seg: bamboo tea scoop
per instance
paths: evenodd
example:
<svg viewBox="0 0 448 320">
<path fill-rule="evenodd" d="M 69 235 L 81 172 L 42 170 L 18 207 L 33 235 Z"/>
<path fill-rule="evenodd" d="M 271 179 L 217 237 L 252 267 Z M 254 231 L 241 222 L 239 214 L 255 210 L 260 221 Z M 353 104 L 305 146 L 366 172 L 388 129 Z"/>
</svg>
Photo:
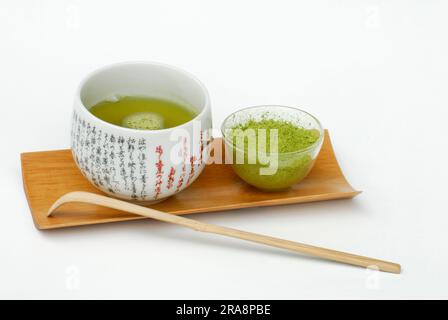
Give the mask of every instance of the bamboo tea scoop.
<svg viewBox="0 0 448 320">
<path fill-rule="evenodd" d="M 272 237 L 230 228 L 218 226 L 187 218 L 166 213 L 153 209 L 93 193 L 77 191 L 68 193 L 59 198 L 51 207 L 48 212 L 49 218 L 56 208 L 66 203 L 73 202 L 79 202 L 92 204 L 128 212 L 157 220 L 180 225 L 198 231 L 213 233 L 267 245 L 329 260 L 352 265 L 393 273 L 400 273 L 402 267 L 398 264 L 342 252 Z"/>
</svg>

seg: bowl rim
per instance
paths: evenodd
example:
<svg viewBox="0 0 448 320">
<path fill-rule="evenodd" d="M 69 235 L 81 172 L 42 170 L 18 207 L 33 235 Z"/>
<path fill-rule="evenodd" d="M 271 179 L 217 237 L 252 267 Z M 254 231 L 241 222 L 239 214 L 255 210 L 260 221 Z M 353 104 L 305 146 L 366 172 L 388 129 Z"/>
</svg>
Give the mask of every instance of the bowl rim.
<svg viewBox="0 0 448 320">
<path fill-rule="evenodd" d="M 131 134 L 145 135 L 146 134 L 161 134 L 181 128 L 187 127 L 196 121 L 201 121 L 202 117 L 208 112 L 210 112 L 211 106 L 209 92 L 203 83 L 193 74 L 181 68 L 167 64 L 158 62 L 139 60 L 133 61 L 126 61 L 109 64 L 95 69 L 83 77 L 76 90 L 75 98 L 75 102 L 86 116 L 100 123 L 105 126 Z M 145 130 L 122 127 L 108 122 L 97 117 L 90 112 L 88 108 L 83 102 L 81 98 L 81 94 L 82 90 L 89 79 L 98 74 L 107 70 L 126 65 L 144 65 L 157 66 L 169 69 L 184 75 L 197 84 L 204 94 L 204 105 L 201 111 L 197 113 L 193 119 L 174 127 L 167 128 L 156 130 Z"/>
<path fill-rule="evenodd" d="M 222 123 L 220 128 L 223 139 L 226 144 L 228 143 L 234 148 L 238 151 L 244 151 L 234 145 L 228 138 L 225 133 L 225 129 L 224 127 L 227 121 L 233 116 L 241 112 L 246 112 L 244 111 L 262 108 L 280 108 L 292 110 L 295 112 L 299 111 L 308 115 L 317 123 L 320 135 L 318 140 L 317 140 L 312 144 L 306 148 L 295 151 L 286 152 L 268 153 L 271 155 L 295 155 L 308 152 L 322 145 L 324 137 L 324 130 L 321 123 L 315 116 L 304 110 L 296 107 L 288 106 L 284 105 L 266 104 L 268 105 L 258 105 L 246 107 L 238 110 L 232 113 L 226 117 Z"/>
</svg>

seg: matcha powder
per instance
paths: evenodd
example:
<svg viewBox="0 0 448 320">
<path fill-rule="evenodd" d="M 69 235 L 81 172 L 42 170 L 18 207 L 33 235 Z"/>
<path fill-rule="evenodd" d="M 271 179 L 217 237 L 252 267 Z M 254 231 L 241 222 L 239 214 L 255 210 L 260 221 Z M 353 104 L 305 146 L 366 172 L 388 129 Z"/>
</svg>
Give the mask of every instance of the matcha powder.
<svg viewBox="0 0 448 320">
<path fill-rule="evenodd" d="M 305 129 L 285 120 L 263 119 L 259 121 L 251 120 L 245 123 L 235 126 L 231 129 L 233 132 L 233 155 L 235 160 L 237 153 L 243 152 L 246 161 L 242 164 L 234 163 L 233 166 L 236 173 L 246 182 L 262 190 L 271 191 L 283 190 L 305 178 L 311 169 L 314 163 L 315 157 L 312 150 L 301 152 L 300 151 L 306 149 L 319 140 L 320 136 L 320 132 L 315 129 Z M 260 163 L 257 158 L 257 163 L 248 163 L 247 158 L 248 143 L 246 138 L 244 145 L 244 150 L 236 148 L 236 143 L 238 135 L 243 133 L 249 129 L 254 130 L 257 141 L 259 140 L 258 129 L 266 129 L 266 142 L 265 146 L 266 150 L 259 150 L 259 145 L 257 144 L 257 155 L 260 151 L 269 155 L 270 139 L 270 130 L 277 129 L 278 143 L 278 148 L 277 152 L 278 160 L 278 167 L 275 173 L 271 175 L 260 175 L 260 168 L 267 167 L 268 165 Z"/>
<path fill-rule="evenodd" d="M 233 127 L 232 130 L 239 129 L 243 131 L 250 129 L 254 130 L 256 133 L 258 142 L 258 129 L 266 129 L 266 142 L 267 148 L 270 144 L 270 136 L 269 131 L 272 129 L 278 129 L 278 153 L 286 153 L 299 151 L 305 149 L 313 144 L 318 140 L 320 135 L 318 130 L 314 129 L 305 129 L 297 126 L 290 122 L 286 121 L 270 119 L 264 119 L 260 121 L 250 120 L 244 124 Z"/>
</svg>

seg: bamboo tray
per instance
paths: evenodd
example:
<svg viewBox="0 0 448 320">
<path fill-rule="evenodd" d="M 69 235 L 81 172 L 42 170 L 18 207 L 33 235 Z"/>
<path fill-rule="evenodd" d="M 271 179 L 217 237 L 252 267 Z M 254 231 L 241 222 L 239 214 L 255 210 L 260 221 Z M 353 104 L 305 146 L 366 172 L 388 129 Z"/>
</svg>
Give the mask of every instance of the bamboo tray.
<svg viewBox="0 0 448 320">
<path fill-rule="evenodd" d="M 360 193 L 351 187 L 343 175 L 335 156 L 327 130 L 325 137 L 321 151 L 313 169 L 306 179 L 287 191 L 276 193 L 261 192 L 245 183 L 234 174 L 230 165 L 222 165 L 216 164 L 208 165 L 198 179 L 184 191 L 162 202 L 152 205 L 155 209 L 175 214 L 186 214 L 229 210 L 252 207 L 270 206 L 348 198 L 352 198 Z M 55 200 L 64 194 L 71 191 L 86 191 L 102 194 L 83 177 L 72 158 L 71 150 L 61 150 L 25 153 L 21 154 L 22 175 L 24 188 L 35 225 L 39 229 L 51 229 L 120 221 L 132 220 L 144 218 L 135 215 L 97 206 L 78 203 L 67 204 L 57 210 L 62 213 L 48 219 L 46 213 Z"/>
</svg>

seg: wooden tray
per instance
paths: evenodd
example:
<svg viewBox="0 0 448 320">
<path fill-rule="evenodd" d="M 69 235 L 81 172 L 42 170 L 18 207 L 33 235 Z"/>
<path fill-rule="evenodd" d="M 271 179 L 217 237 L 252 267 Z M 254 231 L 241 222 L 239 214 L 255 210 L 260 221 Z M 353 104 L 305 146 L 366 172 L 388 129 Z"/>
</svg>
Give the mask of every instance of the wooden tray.
<svg viewBox="0 0 448 320">
<path fill-rule="evenodd" d="M 344 177 L 335 157 L 329 136 L 326 130 L 323 146 L 313 169 L 307 178 L 287 191 L 276 193 L 268 193 L 262 192 L 246 184 L 234 174 L 230 165 L 222 165 L 216 164 L 208 165 L 198 179 L 184 191 L 160 203 L 151 206 L 156 209 L 174 214 L 185 214 L 229 210 L 251 207 L 268 206 L 347 198 L 351 198 L 360 193 L 352 188 Z M 21 154 L 22 171 L 24 188 L 35 225 L 39 229 L 51 229 L 110 222 L 143 219 L 141 217 L 102 207 L 77 203 L 68 204 L 58 209 L 59 214 L 50 218 L 46 218 L 47 211 L 55 200 L 62 195 L 71 191 L 88 191 L 98 193 L 102 193 L 89 183 L 81 174 L 72 158 L 70 150 L 49 151 L 25 153 Z"/>
</svg>

